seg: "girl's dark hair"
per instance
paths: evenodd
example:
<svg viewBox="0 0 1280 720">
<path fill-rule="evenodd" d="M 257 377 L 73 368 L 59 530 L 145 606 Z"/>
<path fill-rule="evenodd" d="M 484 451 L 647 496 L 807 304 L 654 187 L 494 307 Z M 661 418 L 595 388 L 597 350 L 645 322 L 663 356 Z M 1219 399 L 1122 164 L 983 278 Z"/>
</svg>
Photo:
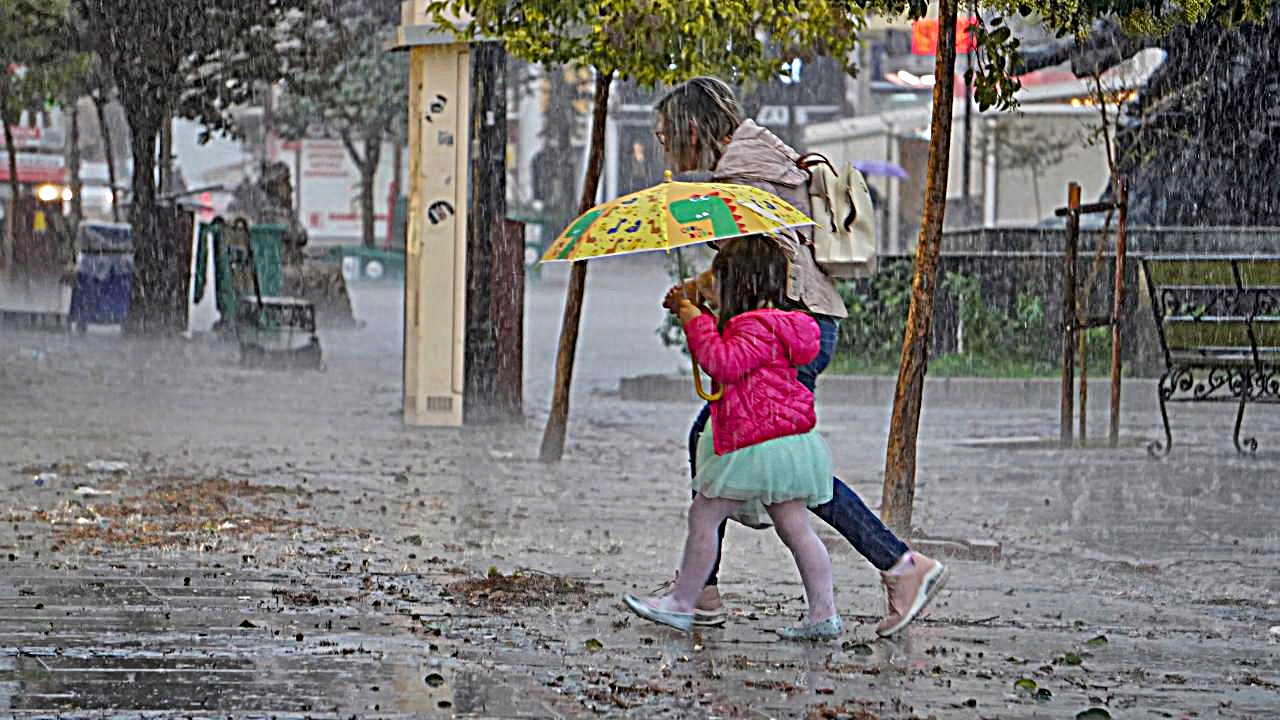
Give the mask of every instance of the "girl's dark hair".
<svg viewBox="0 0 1280 720">
<path fill-rule="evenodd" d="M 730 319 L 740 314 L 765 307 L 792 309 L 787 293 L 788 260 L 780 245 L 765 234 L 746 236 L 725 242 L 713 260 L 712 267 L 718 286 L 720 312 L 718 326 L 722 331 Z"/>
</svg>

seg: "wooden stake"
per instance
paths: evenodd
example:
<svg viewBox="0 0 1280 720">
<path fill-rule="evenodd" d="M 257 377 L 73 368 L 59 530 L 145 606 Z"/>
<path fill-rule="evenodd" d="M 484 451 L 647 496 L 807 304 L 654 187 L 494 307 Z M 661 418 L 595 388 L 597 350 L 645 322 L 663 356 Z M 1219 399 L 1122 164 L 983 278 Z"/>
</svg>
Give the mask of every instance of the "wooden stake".
<svg viewBox="0 0 1280 720">
<path fill-rule="evenodd" d="M 1068 185 L 1068 216 L 1065 243 L 1062 325 L 1062 365 L 1060 427 L 1060 446 L 1066 449 L 1073 445 L 1073 421 L 1074 415 L 1072 397 L 1074 381 L 1073 353 L 1074 349 L 1073 336 L 1076 326 L 1075 269 L 1078 246 L 1081 188 L 1076 182 Z"/>
<path fill-rule="evenodd" d="M 1113 448 L 1118 447 L 1120 418 L 1121 382 L 1121 323 L 1125 292 L 1126 235 L 1127 211 L 1127 181 L 1121 177 L 1118 184 L 1117 202 L 1119 206 L 1118 225 L 1116 245 L 1111 334 L 1112 343 L 1111 356 L 1110 410 L 1109 446 Z"/>
</svg>

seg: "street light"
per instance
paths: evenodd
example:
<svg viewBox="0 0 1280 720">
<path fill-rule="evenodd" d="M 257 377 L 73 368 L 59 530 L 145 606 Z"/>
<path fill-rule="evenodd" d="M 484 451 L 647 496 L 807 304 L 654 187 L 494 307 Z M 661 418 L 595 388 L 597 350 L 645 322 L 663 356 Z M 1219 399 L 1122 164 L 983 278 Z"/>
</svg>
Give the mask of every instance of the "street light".
<svg viewBox="0 0 1280 720">
<path fill-rule="evenodd" d="M 58 186 L 51 184 L 45 184 L 38 187 L 36 191 L 37 198 L 42 202 L 53 202 L 59 199 L 63 194 Z"/>
</svg>

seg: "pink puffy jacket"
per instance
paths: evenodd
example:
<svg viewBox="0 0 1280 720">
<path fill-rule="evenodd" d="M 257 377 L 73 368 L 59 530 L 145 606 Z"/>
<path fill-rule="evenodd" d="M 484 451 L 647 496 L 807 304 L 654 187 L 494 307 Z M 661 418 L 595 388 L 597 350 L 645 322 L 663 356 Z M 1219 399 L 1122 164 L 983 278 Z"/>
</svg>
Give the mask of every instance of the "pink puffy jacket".
<svg viewBox="0 0 1280 720">
<path fill-rule="evenodd" d="M 684 328 L 691 354 L 711 378 L 725 390 L 722 398 L 710 405 L 715 452 L 720 455 L 775 438 L 807 432 L 816 425 L 813 394 L 797 380 L 797 367 L 811 362 L 819 353 L 820 333 L 816 320 L 804 313 L 762 308 L 730 318 L 721 337 L 712 316 L 703 314 L 687 323 Z"/>
</svg>

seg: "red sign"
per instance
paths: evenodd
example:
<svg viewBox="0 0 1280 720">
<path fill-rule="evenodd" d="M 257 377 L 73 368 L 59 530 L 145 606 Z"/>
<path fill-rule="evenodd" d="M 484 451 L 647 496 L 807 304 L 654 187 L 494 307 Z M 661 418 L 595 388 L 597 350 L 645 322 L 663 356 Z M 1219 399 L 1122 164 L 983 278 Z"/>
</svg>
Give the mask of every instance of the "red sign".
<svg viewBox="0 0 1280 720">
<path fill-rule="evenodd" d="M 39 144 L 42 134 L 40 127 L 20 126 L 11 126 L 10 130 L 14 138 L 16 148 L 24 148 Z M 7 144 L 3 134 L 0 132 L 0 148 L 5 148 Z"/>
<path fill-rule="evenodd" d="M 924 18 L 919 20 L 913 21 L 911 53 L 918 55 L 932 55 L 936 54 L 939 36 L 939 21 L 935 18 Z M 967 29 L 978 22 L 975 17 L 957 18 L 956 33 L 956 52 L 959 54 L 968 52 L 976 47 Z"/>
<path fill-rule="evenodd" d="M 62 155 L 33 153 L 17 153 L 16 159 L 18 182 L 33 184 L 51 183 L 58 184 L 65 182 L 65 161 Z M 10 176 L 7 153 L 0 153 L 0 181 L 8 181 Z"/>
</svg>

